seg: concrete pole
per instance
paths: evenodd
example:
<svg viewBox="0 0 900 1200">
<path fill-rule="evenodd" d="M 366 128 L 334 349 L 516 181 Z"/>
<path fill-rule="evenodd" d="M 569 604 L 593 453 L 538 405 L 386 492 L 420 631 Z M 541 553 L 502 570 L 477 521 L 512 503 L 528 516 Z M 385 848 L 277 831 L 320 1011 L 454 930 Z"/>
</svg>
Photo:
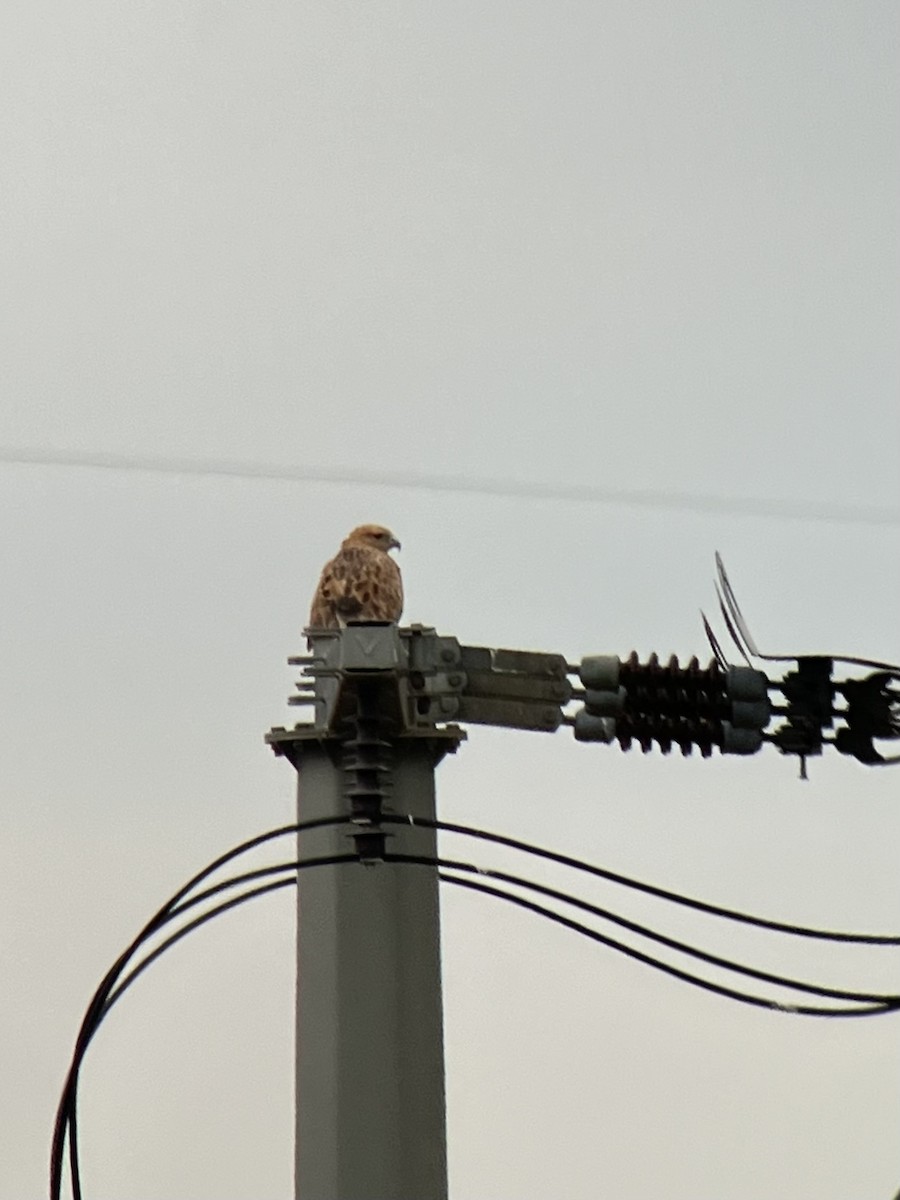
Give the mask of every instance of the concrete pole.
<svg viewBox="0 0 900 1200">
<path fill-rule="evenodd" d="M 301 872 L 298 877 L 298 936 L 295 1200 L 447 1200 L 447 1174 L 438 880 L 435 868 L 381 862 L 371 865 L 353 863 Z M 299 820 L 348 812 L 339 741 L 332 738 L 295 743 Z M 435 818 L 434 767 L 442 752 L 433 738 L 394 737 L 390 796 L 384 811 Z M 342 853 L 355 849 L 348 827 L 328 827 L 300 835 L 299 858 Z M 423 828 L 387 826 L 387 851 L 435 855 L 435 832 Z"/>
</svg>

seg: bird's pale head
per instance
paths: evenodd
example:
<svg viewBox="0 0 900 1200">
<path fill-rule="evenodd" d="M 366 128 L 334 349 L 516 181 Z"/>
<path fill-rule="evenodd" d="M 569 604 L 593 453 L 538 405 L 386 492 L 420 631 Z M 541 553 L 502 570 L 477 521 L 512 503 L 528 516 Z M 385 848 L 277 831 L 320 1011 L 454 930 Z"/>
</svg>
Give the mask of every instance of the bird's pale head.
<svg viewBox="0 0 900 1200">
<path fill-rule="evenodd" d="M 379 525 L 371 524 L 366 524 L 357 527 L 344 540 L 343 546 L 361 545 L 387 552 L 394 548 L 400 549 L 400 543 L 389 529 Z"/>
</svg>

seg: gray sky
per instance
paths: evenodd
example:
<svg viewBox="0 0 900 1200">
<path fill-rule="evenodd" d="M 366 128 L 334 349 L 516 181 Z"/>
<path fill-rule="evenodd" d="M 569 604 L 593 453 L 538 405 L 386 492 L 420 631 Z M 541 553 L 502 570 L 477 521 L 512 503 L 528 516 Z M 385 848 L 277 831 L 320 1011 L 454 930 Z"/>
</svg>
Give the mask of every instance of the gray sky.
<svg viewBox="0 0 900 1200">
<path fill-rule="evenodd" d="M 233 842 L 293 818 L 294 773 L 261 744 L 265 730 L 292 718 L 285 702 L 316 572 L 351 524 L 379 519 L 402 537 L 407 614 L 470 643 L 582 653 L 705 653 L 698 608 L 713 606 L 713 551 L 722 550 L 756 637 L 765 648 L 899 657 L 898 593 L 898 14 L 895 4 L 429 3 L 46 3 L 0 11 L 0 305 L 0 526 L 6 618 L 0 632 L 3 733 L 0 859 L 0 1200 L 44 1195 L 51 1120 L 79 1020 L 95 984 L 141 924 L 184 879 Z M 900 1016 L 838 1023 L 754 1011 L 696 991 L 484 897 L 443 894 L 450 1161 L 452 1200 L 643 1200 L 653 1194 L 680 1200 L 890 1200 L 900 1183 Z M 801 785 L 793 760 L 647 758 L 555 737 L 473 729 L 466 747 L 439 769 L 440 815 L 528 838 L 677 890 L 787 921 L 898 932 L 899 778 L 828 754 Z M 293 905 L 284 894 L 233 913 L 186 941 L 149 971 L 101 1031 L 84 1071 L 81 1116 L 86 1197 L 288 1200 L 292 1173 Z M 753 964 L 851 987 L 899 989 L 895 953 L 806 946 L 737 933 L 565 877 L 561 885 Z M 372 477 L 410 474 L 721 498 L 708 511 L 376 486 Z M 15 463 L 35 455 L 250 463 L 264 471 L 366 478 L 361 485 Z M 512 860 L 447 839 L 444 849 L 495 866 Z M 772 505 L 771 518 L 742 515 L 733 500 Z"/>
</svg>

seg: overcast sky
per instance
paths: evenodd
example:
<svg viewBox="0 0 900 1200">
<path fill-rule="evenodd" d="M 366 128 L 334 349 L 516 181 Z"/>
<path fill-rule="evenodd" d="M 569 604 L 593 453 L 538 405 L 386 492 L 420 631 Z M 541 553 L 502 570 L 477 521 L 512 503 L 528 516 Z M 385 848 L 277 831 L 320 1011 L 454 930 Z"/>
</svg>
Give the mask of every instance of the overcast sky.
<svg viewBox="0 0 900 1200">
<path fill-rule="evenodd" d="M 713 551 L 722 552 L 758 642 L 779 651 L 857 653 L 899 661 L 898 10 L 895 2 L 510 2 L 187 0 L 183 3 L 33 0 L 0 9 L 0 305 L 0 477 L 2 780 L 0 855 L 0 1200 L 44 1195 L 52 1118 L 79 1021 L 94 986 L 143 922 L 188 876 L 233 843 L 294 818 L 294 772 L 263 746 L 264 732 L 295 717 L 285 704 L 316 574 L 352 524 L 376 519 L 403 539 L 406 615 L 466 642 L 562 652 L 707 655 L 698 608 L 714 609 Z M 442 896 L 451 1200 L 772 1200 L 891 1200 L 900 1183 L 900 1016 L 840 1022 L 758 1011 L 700 992 L 499 902 L 447 889 Z M 439 771 L 439 815 L 545 844 L 663 886 L 785 921 L 899 933 L 900 776 L 830 754 L 811 763 L 808 783 L 772 749 L 748 760 L 646 757 L 555 736 L 478 729 Z M 284 892 L 228 915 L 180 944 L 142 978 L 104 1027 L 87 1059 L 80 1106 L 85 1200 L 289 1200 L 292 1194 L 293 906 Z M 810 946 L 738 932 L 516 860 L 513 867 L 755 965 L 852 988 L 900 990 L 896 951 Z M 397 486 L 411 477 L 508 483 L 510 495 Z M 142 469 L 175 463 L 246 464 L 248 477 Z M 515 860 L 448 837 L 443 850 L 491 866 Z M 547 496 L 579 485 L 620 497 L 615 503 Z"/>
</svg>

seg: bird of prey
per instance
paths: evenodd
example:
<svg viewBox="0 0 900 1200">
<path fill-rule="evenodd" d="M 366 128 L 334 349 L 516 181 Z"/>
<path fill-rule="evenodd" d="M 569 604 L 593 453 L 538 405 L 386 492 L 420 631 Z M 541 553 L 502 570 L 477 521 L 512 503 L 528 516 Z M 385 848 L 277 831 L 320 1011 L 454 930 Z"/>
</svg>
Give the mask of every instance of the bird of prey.
<svg viewBox="0 0 900 1200">
<path fill-rule="evenodd" d="M 355 528 L 344 540 L 339 551 L 324 567 L 312 603 L 309 622 L 311 628 L 342 628 L 350 620 L 398 622 L 402 611 L 403 593 L 400 569 L 388 552 L 401 544 L 388 529 L 378 525 L 367 524 Z"/>
</svg>

